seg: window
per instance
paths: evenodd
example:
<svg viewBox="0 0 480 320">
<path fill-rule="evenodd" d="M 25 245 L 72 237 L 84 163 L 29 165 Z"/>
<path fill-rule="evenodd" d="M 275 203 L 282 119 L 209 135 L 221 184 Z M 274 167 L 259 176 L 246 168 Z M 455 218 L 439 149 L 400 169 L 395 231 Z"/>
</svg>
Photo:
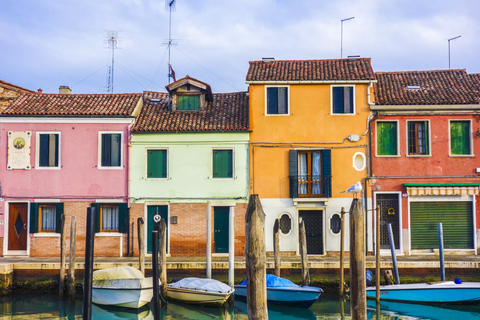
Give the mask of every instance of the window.
<svg viewBox="0 0 480 320">
<path fill-rule="evenodd" d="M 289 114 L 289 99 L 288 94 L 289 88 L 285 86 L 281 87 L 266 87 L 266 101 L 267 109 L 266 113 L 269 115 L 274 115 Z"/>
<path fill-rule="evenodd" d="M 450 151 L 451 155 L 471 155 L 471 138 L 470 121 L 450 121 Z"/>
<path fill-rule="evenodd" d="M 429 142 L 428 135 L 428 121 L 407 121 L 408 127 L 408 155 L 429 155 L 429 150 L 428 146 Z"/>
<path fill-rule="evenodd" d="M 128 208 L 127 203 L 100 203 L 96 202 L 91 204 L 91 207 L 95 208 L 95 232 L 113 232 L 126 233 L 128 230 Z"/>
<path fill-rule="evenodd" d="M 355 114 L 354 97 L 354 86 L 332 86 L 332 114 Z"/>
<path fill-rule="evenodd" d="M 336 213 L 332 215 L 330 219 L 330 228 L 333 233 L 336 234 L 340 233 L 341 229 L 341 216 L 338 214 Z"/>
<path fill-rule="evenodd" d="M 59 162 L 60 144 L 60 133 L 38 133 L 37 138 L 37 168 L 60 168 Z"/>
<path fill-rule="evenodd" d="M 101 139 L 100 154 L 100 167 L 106 168 L 110 167 L 121 167 L 122 161 L 122 133 L 100 133 Z"/>
<path fill-rule="evenodd" d="M 119 209 L 118 205 L 102 205 L 100 208 L 101 229 L 99 230 L 102 232 L 118 232 L 119 228 Z"/>
<path fill-rule="evenodd" d="M 147 150 L 147 178 L 167 178 L 167 150 Z"/>
<path fill-rule="evenodd" d="M 212 174 L 213 178 L 233 178 L 233 149 L 221 150 L 215 149 L 217 150 L 213 150 L 213 170 Z"/>
<path fill-rule="evenodd" d="M 376 140 L 377 144 L 376 151 L 377 155 L 382 156 L 394 156 L 398 154 L 397 122 L 392 122 L 378 121 L 376 124 Z"/>
<path fill-rule="evenodd" d="M 200 96 L 198 95 L 179 95 L 178 98 L 178 110 L 199 110 L 200 108 Z"/>
<path fill-rule="evenodd" d="M 61 217 L 64 212 L 64 203 L 30 203 L 30 233 L 61 233 Z"/>
<path fill-rule="evenodd" d="M 283 234 L 285 235 L 290 233 L 292 225 L 292 220 L 289 214 L 285 213 L 280 217 L 279 226 L 279 228 L 282 233 Z"/>
<path fill-rule="evenodd" d="M 289 159 L 290 191 L 290 195 L 292 198 L 303 197 L 331 197 L 331 150 L 289 150 Z"/>
</svg>

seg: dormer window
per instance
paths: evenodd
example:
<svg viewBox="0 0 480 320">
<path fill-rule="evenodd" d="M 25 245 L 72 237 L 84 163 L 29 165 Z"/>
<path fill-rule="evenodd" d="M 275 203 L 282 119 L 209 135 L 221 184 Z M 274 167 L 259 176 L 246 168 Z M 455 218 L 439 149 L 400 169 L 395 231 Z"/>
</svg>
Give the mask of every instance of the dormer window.
<svg viewBox="0 0 480 320">
<path fill-rule="evenodd" d="M 166 86 L 171 98 L 171 111 L 204 111 L 208 102 L 213 100 L 213 96 L 209 85 L 198 80 L 186 76 L 186 77 Z"/>
</svg>

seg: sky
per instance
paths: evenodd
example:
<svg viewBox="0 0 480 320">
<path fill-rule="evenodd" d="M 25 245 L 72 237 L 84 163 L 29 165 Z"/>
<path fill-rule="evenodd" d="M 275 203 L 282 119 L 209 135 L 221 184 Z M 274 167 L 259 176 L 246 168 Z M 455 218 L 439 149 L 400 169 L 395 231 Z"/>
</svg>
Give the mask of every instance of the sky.
<svg viewBox="0 0 480 320">
<path fill-rule="evenodd" d="M 277 60 L 334 59 L 353 55 L 371 58 L 374 71 L 393 71 L 449 69 L 465 69 L 469 73 L 480 73 L 480 1 L 473 0 L 213 0 L 177 0 L 171 16 L 171 36 L 175 44 L 171 46 L 170 61 L 178 80 L 187 75 L 211 85 L 213 92 L 232 92 L 248 90 L 245 81 L 250 61 L 272 56 Z M 145 90 L 165 92 L 168 81 L 168 48 L 165 44 L 169 37 L 169 13 L 163 0 L 0 0 L 0 80 L 36 91 L 40 88 L 46 93 L 58 93 L 59 86 L 69 86 L 73 93 L 108 93 L 110 81 L 113 93 L 138 93 Z M 116 50 L 109 48 L 107 37 L 110 31 L 119 32 Z M 460 38 L 450 41 L 450 60 L 448 40 L 461 34 Z M 113 77 L 109 75 L 114 54 Z M 347 21 L 340 20 L 355 17 Z"/>
</svg>

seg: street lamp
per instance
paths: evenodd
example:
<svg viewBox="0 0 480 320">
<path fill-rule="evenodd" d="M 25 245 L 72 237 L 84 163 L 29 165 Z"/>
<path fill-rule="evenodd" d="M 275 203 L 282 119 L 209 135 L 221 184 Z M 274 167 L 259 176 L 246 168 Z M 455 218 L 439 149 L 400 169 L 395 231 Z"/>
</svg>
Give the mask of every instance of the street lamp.
<svg viewBox="0 0 480 320">
<path fill-rule="evenodd" d="M 461 37 L 461 35 L 448 39 L 448 54 L 449 66 L 449 70 L 450 68 L 450 41 L 457 39 Z"/>
<path fill-rule="evenodd" d="M 351 18 L 342 19 L 341 22 L 341 58 L 343 58 L 343 23 L 344 21 L 348 21 L 354 19 L 354 17 L 349 17 Z"/>
</svg>

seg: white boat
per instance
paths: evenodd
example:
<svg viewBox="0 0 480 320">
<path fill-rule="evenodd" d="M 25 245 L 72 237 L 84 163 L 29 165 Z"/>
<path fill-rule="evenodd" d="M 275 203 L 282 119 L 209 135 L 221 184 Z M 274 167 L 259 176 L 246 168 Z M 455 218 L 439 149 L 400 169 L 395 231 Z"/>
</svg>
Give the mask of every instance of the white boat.
<svg viewBox="0 0 480 320">
<path fill-rule="evenodd" d="M 153 294 L 153 283 L 152 278 L 145 278 L 142 272 L 132 267 L 126 266 L 99 270 L 93 272 L 92 285 L 92 302 L 101 305 L 105 305 L 132 308 L 140 308 L 152 300 Z"/>
<path fill-rule="evenodd" d="M 212 279 L 189 277 L 167 285 L 167 298 L 185 303 L 209 306 L 221 307 L 234 291 L 231 287 L 219 281 Z"/>
<path fill-rule="evenodd" d="M 480 283 L 474 282 L 461 282 L 457 284 L 453 281 L 445 281 L 441 282 L 391 285 L 380 286 L 380 300 L 414 303 L 431 303 L 454 304 L 480 304 Z M 374 299 L 376 295 L 376 287 L 367 287 L 366 292 L 368 299 Z"/>
</svg>

